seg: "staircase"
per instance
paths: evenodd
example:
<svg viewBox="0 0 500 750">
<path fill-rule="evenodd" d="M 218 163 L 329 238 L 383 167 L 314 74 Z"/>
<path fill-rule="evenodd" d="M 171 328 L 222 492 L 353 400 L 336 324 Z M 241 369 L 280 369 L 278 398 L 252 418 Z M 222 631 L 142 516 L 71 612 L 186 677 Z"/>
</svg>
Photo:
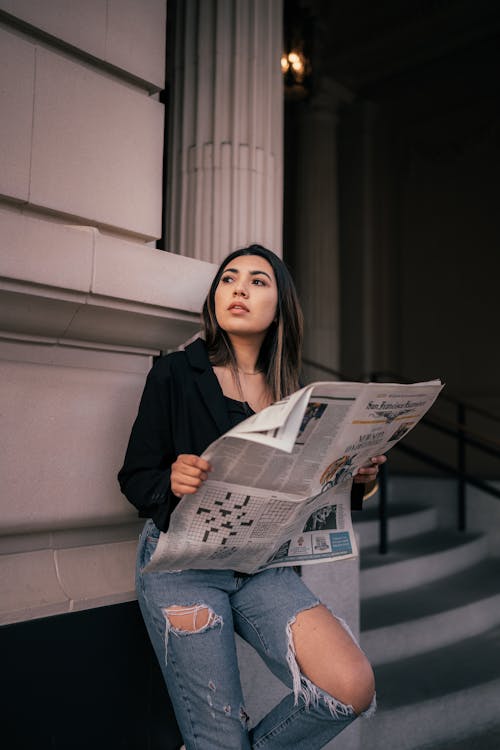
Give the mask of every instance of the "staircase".
<svg viewBox="0 0 500 750">
<path fill-rule="evenodd" d="M 436 509 L 419 502 L 393 504 L 390 508 L 388 555 L 379 555 L 377 548 L 378 537 L 377 506 L 369 507 L 354 519 L 361 550 L 361 643 L 375 669 L 379 709 L 374 719 L 362 723 L 362 749 L 367 750 L 497 750 L 500 746 L 500 558 L 489 557 L 486 534 L 439 529 Z"/>
</svg>

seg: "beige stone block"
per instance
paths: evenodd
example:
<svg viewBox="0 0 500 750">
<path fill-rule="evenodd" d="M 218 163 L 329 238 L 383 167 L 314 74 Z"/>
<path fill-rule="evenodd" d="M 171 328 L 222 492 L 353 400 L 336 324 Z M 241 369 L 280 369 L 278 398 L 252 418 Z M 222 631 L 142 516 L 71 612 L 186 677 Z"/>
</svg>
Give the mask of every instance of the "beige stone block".
<svg viewBox="0 0 500 750">
<path fill-rule="evenodd" d="M 0 0 L 0 8 L 18 18 L 66 43 L 85 51 L 101 59 L 105 57 L 106 0 L 48 0 Z"/>
<path fill-rule="evenodd" d="M 96 239 L 94 280 L 91 288 L 94 294 L 129 300 L 181 311 L 199 313 L 216 269 L 216 265 L 151 248 L 123 241 L 99 234 Z"/>
<path fill-rule="evenodd" d="M 48 366 L 21 362 L 0 362 L 0 412 L 2 416 L 2 449 L 0 453 L 0 473 L 3 490 L 1 495 L 0 526 L 2 533 L 23 533 L 131 522 L 136 516 L 135 510 L 120 493 L 116 475 L 122 463 L 130 430 L 144 382 L 144 375 L 85 369 L 83 355 L 81 368 Z"/>
<path fill-rule="evenodd" d="M 56 551 L 57 565 L 62 587 L 72 602 L 72 609 L 76 610 L 103 604 L 108 604 L 135 599 L 135 586 L 134 577 L 137 540 L 60 550 Z"/>
<path fill-rule="evenodd" d="M 46 220 L 41 220 L 26 216 L 19 212 L 0 209 L 0 276 L 39 284 L 88 292 L 90 288 L 92 275 L 93 237 L 94 229 L 81 227 L 72 227 Z"/>
<path fill-rule="evenodd" d="M 152 84 L 159 89 L 164 88 L 165 66 L 166 11 L 166 0 L 80 0 L 0 0 L 0 8 L 63 42 L 125 71 Z"/>
<path fill-rule="evenodd" d="M 49 550 L 44 550 L 12 555 L 0 555 L 0 624 L 63 612 L 68 610 L 68 599 L 59 583 L 55 566 L 53 552 Z"/>
<path fill-rule="evenodd" d="M 163 127 L 163 105 L 140 92 L 41 47 L 36 52 L 37 68 L 30 203 L 135 233 L 148 239 L 158 238 L 161 233 Z"/>
<path fill-rule="evenodd" d="M 21 334 L 30 333 L 50 337 L 62 337 L 66 332 L 78 309 L 85 301 L 83 294 L 77 294 L 71 299 L 58 299 L 48 296 L 46 289 L 36 289 L 33 294 L 26 293 L 26 286 L 19 284 L 17 292 L 12 290 L 12 285 L 0 280 L 0 330 Z"/>
<path fill-rule="evenodd" d="M 165 76 L 166 5 L 166 0 L 108 0 L 108 19 L 106 43 L 106 57 L 107 61 L 149 82 L 153 83 L 160 89 L 164 88 Z"/>
<path fill-rule="evenodd" d="M 28 200 L 33 109 L 34 83 L 34 49 L 30 44 L 0 28 L 0 194 L 24 201 Z"/>
</svg>

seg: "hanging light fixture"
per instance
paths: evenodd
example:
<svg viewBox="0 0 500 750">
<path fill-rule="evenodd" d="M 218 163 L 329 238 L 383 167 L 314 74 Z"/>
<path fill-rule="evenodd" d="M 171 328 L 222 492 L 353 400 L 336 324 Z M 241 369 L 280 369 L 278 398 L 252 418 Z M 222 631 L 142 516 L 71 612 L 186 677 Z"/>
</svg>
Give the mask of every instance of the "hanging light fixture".
<svg viewBox="0 0 500 750">
<path fill-rule="evenodd" d="M 284 53 L 281 58 L 281 68 L 282 72 L 285 77 L 285 82 L 287 82 L 287 78 L 295 84 L 302 84 L 306 76 L 306 73 L 308 66 L 306 59 L 301 51 L 293 50 L 288 53 Z"/>
<path fill-rule="evenodd" d="M 314 16 L 308 3 L 303 0 L 285 0 L 284 8 L 283 51 L 281 58 L 281 69 L 283 77 L 285 98 L 291 100 L 307 98 L 311 92 L 312 80 L 312 68 L 311 63 L 314 22 Z"/>
<path fill-rule="evenodd" d="M 299 48 L 294 48 L 289 52 L 283 52 L 281 59 L 281 69 L 283 76 L 286 98 L 293 100 L 306 98 L 310 92 L 310 82 L 311 66 L 308 59 Z"/>
</svg>

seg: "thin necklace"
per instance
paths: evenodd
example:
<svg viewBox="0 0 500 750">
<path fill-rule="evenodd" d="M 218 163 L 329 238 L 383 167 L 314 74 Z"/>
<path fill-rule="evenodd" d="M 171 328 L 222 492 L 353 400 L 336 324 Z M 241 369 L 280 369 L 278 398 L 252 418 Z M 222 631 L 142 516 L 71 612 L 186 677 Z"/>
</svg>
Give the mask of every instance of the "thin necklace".
<svg viewBox="0 0 500 750">
<path fill-rule="evenodd" d="M 247 375 L 255 375 L 260 374 L 264 371 L 260 369 L 254 372 L 251 372 L 245 371 L 238 367 L 237 369 L 239 373 Z"/>
<path fill-rule="evenodd" d="M 240 382 L 236 383 L 233 378 L 233 381 L 239 393 L 240 398 L 239 399 L 242 403 L 246 415 L 249 416 L 256 411 L 252 407 L 247 400 Z M 225 395 L 224 389 L 224 385 L 226 381 L 226 375 L 232 375 L 232 371 L 223 366 L 221 374 L 221 379 L 220 383 L 223 394 Z M 255 375 L 264 372 L 261 370 L 256 372 L 250 373 L 246 373 L 250 375 Z M 236 369 L 243 374 L 246 372 L 237 367 Z"/>
</svg>

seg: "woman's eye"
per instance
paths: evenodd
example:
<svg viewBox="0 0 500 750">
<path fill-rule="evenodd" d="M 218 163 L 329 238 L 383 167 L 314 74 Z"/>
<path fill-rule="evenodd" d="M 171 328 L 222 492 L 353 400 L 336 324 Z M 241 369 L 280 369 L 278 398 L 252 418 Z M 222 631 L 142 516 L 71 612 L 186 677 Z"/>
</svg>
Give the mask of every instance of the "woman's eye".
<svg viewBox="0 0 500 750">
<path fill-rule="evenodd" d="M 261 279 L 257 279 L 259 278 L 253 280 L 253 284 L 265 286 L 265 282 Z"/>
<path fill-rule="evenodd" d="M 224 283 L 228 283 L 233 281 L 233 278 L 230 276 L 225 276 L 227 277 L 222 277 L 221 282 Z"/>
</svg>

